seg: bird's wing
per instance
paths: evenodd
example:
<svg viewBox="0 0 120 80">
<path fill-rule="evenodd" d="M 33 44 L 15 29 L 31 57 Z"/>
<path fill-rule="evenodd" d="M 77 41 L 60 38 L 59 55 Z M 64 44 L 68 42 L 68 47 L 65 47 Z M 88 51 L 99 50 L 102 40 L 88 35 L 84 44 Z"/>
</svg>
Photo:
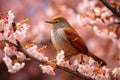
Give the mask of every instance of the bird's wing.
<svg viewBox="0 0 120 80">
<path fill-rule="evenodd" d="M 86 45 L 82 39 L 80 37 L 76 31 L 71 27 L 67 27 L 63 30 L 65 31 L 65 35 L 67 39 L 71 44 L 73 46 L 80 52 L 81 52 L 87 55 L 88 53 L 88 49 Z"/>
</svg>

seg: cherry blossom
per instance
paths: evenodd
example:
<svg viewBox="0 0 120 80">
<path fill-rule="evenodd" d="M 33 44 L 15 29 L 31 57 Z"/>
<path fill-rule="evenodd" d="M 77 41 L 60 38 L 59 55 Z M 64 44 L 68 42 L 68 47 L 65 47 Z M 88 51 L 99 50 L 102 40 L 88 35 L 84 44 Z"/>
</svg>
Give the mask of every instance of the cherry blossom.
<svg viewBox="0 0 120 80">
<path fill-rule="evenodd" d="M 45 65 L 39 65 L 41 68 L 43 73 L 47 73 L 47 74 L 55 76 L 53 75 L 55 75 L 54 68 L 49 65 L 45 66 L 47 65 L 43 66 Z"/>
<path fill-rule="evenodd" d="M 13 73 L 17 72 L 18 71 L 23 68 L 24 68 L 25 64 L 24 62 L 20 63 L 17 62 L 13 64 L 11 59 L 5 54 L 4 58 L 3 56 L 3 61 L 4 61 L 8 69 L 8 72 Z"/>
<path fill-rule="evenodd" d="M 70 64 L 71 61 L 69 60 L 64 60 L 65 57 L 64 52 L 63 50 L 59 52 L 56 57 L 57 62 L 57 66 L 58 65 L 69 68 L 70 69 L 74 71 L 77 71 L 81 73 L 94 79 L 102 80 L 100 79 L 106 80 L 110 80 L 110 75 L 109 77 L 110 73 L 110 69 L 104 66 L 100 68 L 98 63 L 93 59 L 92 58 L 87 56 L 83 56 L 83 60 L 85 60 L 85 62 L 81 64 L 79 62 L 81 61 L 77 59 L 72 59 L 72 62 L 74 63 Z"/>
<path fill-rule="evenodd" d="M 11 34 L 8 38 L 8 40 L 12 42 L 16 40 L 22 41 L 20 40 L 24 38 L 25 38 L 27 30 L 29 29 L 29 25 L 25 24 L 26 23 L 20 24 L 22 23 L 18 23 L 16 26 L 18 27 L 16 31 Z M 21 37 L 22 37 L 22 38 L 21 39 Z"/>
<path fill-rule="evenodd" d="M 48 61 L 48 57 L 45 57 L 43 53 L 42 55 L 42 53 L 38 51 L 38 49 L 37 45 L 34 45 L 30 47 L 25 50 L 29 53 L 29 55 L 33 56 L 41 61 L 41 60 L 46 61 Z"/>
<path fill-rule="evenodd" d="M 13 21 L 15 16 L 14 15 L 11 9 L 9 12 L 8 10 L 8 24 L 11 24 Z"/>
<path fill-rule="evenodd" d="M 63 49 L 62 51 L 61 49 L 60 53 L 58 53 L 56 57 L 57 62 L 58 66 L 61 62 L 61 60 L 62 62 L 65 56 L 64 53 Z"/>
<path fill-rule="evenodd" d="M 120 76 L 120 67 L 117 67 L 113 69 L 112 73 L 116 78 L 116 76 Z"/>
<path fill-rule="evenodd" d="M 0 40 L 8 40 L 14 43 L 15 43 L 16 39 L 19 39 L 21 42 L 21 39 L 25 38 L 27 30 L 29 29 L 29 25 L 28 25 L 24 23 L 17 23 L 15 27 L 16 27 L 16 31 L 14 32 L 12 28 L 14 27 L 12 27 L 12 23 L 13 21 L 15 16 L 14 15 L 12 11 L 10 11 L 12 10 L 8 11 L 8 18 L 4 19 L 2 19 L 0 20 L 0 24 L 1 30 L 0 28 L 1 34 L 0 32 L 1 39 Z M 6 20 L 8 23 L 5 23 Z"/>
</svg>

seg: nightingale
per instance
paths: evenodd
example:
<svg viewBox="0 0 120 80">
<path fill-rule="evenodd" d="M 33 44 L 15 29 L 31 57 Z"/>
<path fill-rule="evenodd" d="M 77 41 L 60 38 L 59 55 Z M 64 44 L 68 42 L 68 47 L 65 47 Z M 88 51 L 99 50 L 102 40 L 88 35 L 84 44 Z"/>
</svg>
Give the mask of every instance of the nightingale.
<svg viewBox="0 0 120 80">
<path fill-rule="evenodd" d="M 83 40 L 78 34 L 75 30 L 64 17 L 56 17 L 48 21 L 46 21 L 44 22 L 48 23 L 52 24 L 51 36 L 51 40 L 53 44 L 53 46 L 57 49 L 55 50 L 59 51 L 63 50 L 65 55 L 65 57 L 70 58 L 73 56 L 77 55 L 81 53 L 91 57 L 101 65 L 104 66 L 102 65 L 106 65 L 106 62 L 89 51 L 84 41 Z"/>
</svg>

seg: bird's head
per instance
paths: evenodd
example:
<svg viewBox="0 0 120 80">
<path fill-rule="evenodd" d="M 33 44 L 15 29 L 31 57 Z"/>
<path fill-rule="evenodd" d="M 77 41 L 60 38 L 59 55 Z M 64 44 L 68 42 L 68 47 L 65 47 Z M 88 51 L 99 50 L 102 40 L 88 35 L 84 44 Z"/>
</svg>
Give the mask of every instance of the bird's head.
<svg viewBox="0 0 120 80">
<path fill-rule="evenodd" d="M 53 29 L 57 29 L 62 28 L 69 26 L 69 24 L 67 20 L 63 17 L 56 17 L 48 21 L 44 21 L 47 23 L 53 24 L 52 25 Z"/>
</svg>

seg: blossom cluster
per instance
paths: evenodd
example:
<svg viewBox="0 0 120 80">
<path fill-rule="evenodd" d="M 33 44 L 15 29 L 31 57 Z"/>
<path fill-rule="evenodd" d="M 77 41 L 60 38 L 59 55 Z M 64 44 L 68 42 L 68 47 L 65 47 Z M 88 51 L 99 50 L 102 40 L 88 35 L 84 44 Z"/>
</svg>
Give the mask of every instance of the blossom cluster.
<svg viewBox="0 0 120 80">
<path fill-rule="evenodd" d="M 14 73 L 18 71 L 25 66 L 25 62 L 22 62 L 25 60 L 26 56 L 21 52 L 16 51 L 16 48 L 12 46 L 9 46 L 7 43 L 6 46 L 4 48 L 4 53 L 5 51 L 4 55 L 3 60 L 5 63 L 8 69 L 8 72 L 13 73 Z M 13 57 L 11 56 L 16 56 L 16 58 L 14 57 L 13 61 L 12 58 L 9 57 Z M 20 64 L 20 62 L 21 62 L 21 63 Z"/>
<path fill-rule="evenodd" d="M 115 24 L 119 23 L 119 21 L 120 19 L 114 15 L 113 14 L 108 8 L 104 7 L 102 7 L 102 8 L 98 6 L 99 7 L 93 7 L 95 8 L 91 10 L 93 11 L 91 11 L 87 13 L 88 12 L 84 13 L 87 15 L 82 16 L 78 14 L 77 17 L 78 25 L 82 26 L 91 27 L 93 31 L 94 31 L 96 35 L 100 37 L 108 40 L 112 40 L 115 44 L 118 44 L 118 48 L 120 48 L 120 39 L 118 38 L 119 34 L 116 33 L 118 25 L 116 28 Z M 96 4 L 98 3 L 94 3 L 94 5 Z M 82 24 L 79 24 L 80 23 Z"/>
<path fill-rule="evenodd" d="M 41 53 L 41 49 L 47 48 L 45 46 L 42 48 L 38 49 L 37 45 L 36 45 L 29 43 L 24 46 L 23 47 L 21 43 L 19 46 L 18 41 L 20 44 L 20 40 L 21 42 L 26 36 L 26 32 L 28 31 L 29 27 L 30 26 L 23 22 L 17 23 L 15 23 L 13 25 L 14 20 L 14 16 L 15 17 L 12 11 L 10 11 L 12 10 L 8 11 L 8 13 L 7 17 L 0 19 L 0 41 L 3 42 L 1 41 L 5 42 L 4 41 L 6 42 L 4 48 L 4 55 L 3 60 L 6 65 L 8 69 L 8 72 L 13 73 L 17 72 L 18 71 L 24 67 L 25 66 L 25 62 L 23 61 L 27 60 L 26 55 L 32 56 L 32 57 L 36 58 L 41 61 L 47 61 L 48 59 L 48 57 L 45 57 L 44 54 Z M 24 51 L 17 50 L 19 49 L 17 48 L 21 46 L 25 51 L 27 51 L 28 54 L 25 55 Z M 17 30 L 14 30 L 15 29 Z"/>
<path fill-rule="evenodd" d="M 40 61 L 48 61 L 48 57 L 45 57 L 44 54 L 41 53 L 41 50 L 39 50 L 39 48 L 37 47 L 37 45 L 35 45 L 33 43 L 28 44 L 25 46 L 25 49 L 29 53 L 29 55 L 37 59 Z M 44 47 L 44 46 L 43 47 Z M 40 49 L 41 49 L 41 48 Z"/>
<path fill-rule="evenodd" d="M 1 26 L 0 31 L 0 41 L 4 40 L 8 40 L 14 43 L 15 41 L 16 43 L 16 39 L 20 40 L 26 37 L 25 36 L 25 35 L 28 29 L 29 29 L 29 25 L 28 25 L 24 23 L 17 23 L 16 25 L 16 29 L 14 32 L 13 29 L 12 24 L 15 16 L 14 15 L 12 11 L 10 11 L 12 10 L 8 11 L 8 13 L 7 17 L 6 17 L 2 19 L 0 19 L 0 28 Z"/>
<path fill-rule="evenodd" d="M 71 60 L 69 59 L 70 60 L 65 60 L 65 57 L 63 49 L 62 51 L 57 54 L 56 59 L 56 65 L 63 66 L 63 67 L 67 67 L 67 68 L 76 72 L 76 71 L 80 73 L 80 74 L 84 74 L 85 75 L 92 78 L 92 79 L 99 80 L 111 80 L 111 73 L 114 75 L 115 76 L 119 76 L 120 74 L 120 72 L 119 67 L 114 69 L 112 72 L 110 71 L 113 69 L 108 68 L 105 66 L 101 66 L 92 58 L 84 55 L 82 59 L 85 61 L 81 63 L 79 62 L 83 61 L 79 59 L 81 58 L 76 58 L 75 56 L 75 58 Z M 46 65 L 41 65 L 40 63 L 40 66 L 42 70 L 43 73 L 46 73 L 50 75 L 55 75 L 55 68 L 54 66 L 50 64 Z"/>
<path fill-rule="evenodd" d="M 76 71 L 90 77 L 96 80 L 96 79 L 99 80 L 110 80 L 110 69 L 105 66 L 101 67 L 99 65 L 95 60 L 90 57 L 84 55 L 83 57 L 83 61 L 84 62 L 80 63 L 82 60 L 81 60 L 78 58 L 73 59 L 72 62 L 72 64 L 70 64 L 71 62 L 70 60 L 66 61 L 64 59 L 64 53 L 62 50 L 60 53 L 59 52 L 56 58 L 57 58 L 57 62 L 61 64 L 58 64 L 65 67 L 67 67 L 72 70 L 75 71 Z"/>
<path fill-rule="evenodd" d="M 1 20 L 0 18 L 0 41 L 4 41 L 7 40 L 8 42 L 12 42 L 10 43 L 16 44 L 16 40 L 19 40 L 24 38 L 27 31 L 29 27 L 27 24 L 23 23 L 17 23 L 15 27 L 16 27 L 16 28 L 15 32 L 13 29 L 13 25 L 12 24 L 14 20 L 14 16 L 15 17 L 12 11 L 11 10 L 9 11 L 8 12 L 7 16 L 2 18 Z M 24 61 L 26 57 L 22 52 L 16 50 L 18 49 L 14 46 L 12 46 L 6 43 L 4 47 L 4 55 L 3 60 L 8 68 L 8 71 L 12 73 L 16 73 L 14 72 L 18 71 L 25 66 L 25 62 L 22 61 Z M 13 56 L 13 60 L 12 58 Z"/>
</svg>

